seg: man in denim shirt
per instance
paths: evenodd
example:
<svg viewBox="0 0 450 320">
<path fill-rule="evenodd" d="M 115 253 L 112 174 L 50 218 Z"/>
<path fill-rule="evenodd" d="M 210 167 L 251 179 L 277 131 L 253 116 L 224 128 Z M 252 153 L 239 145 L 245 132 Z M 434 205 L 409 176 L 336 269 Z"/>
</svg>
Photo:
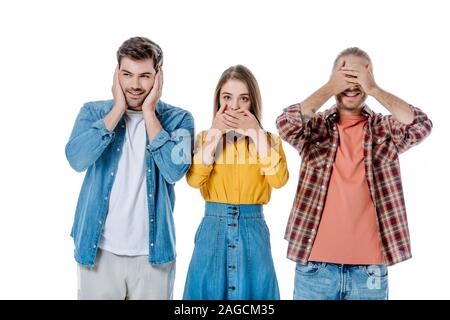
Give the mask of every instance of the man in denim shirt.
<svg viewBox="0 0 450 320">
<path fill-rule="evenodd" d="M 190 167 L 194 133 L 194 120 L 189 112 L 160 101 L 163 84 L 162 62 L 164 57 L 159 46 L 147 38 L 135 37 L 124 42 L 117 52 L 118 65 L 115 72 L 112 91 L 114 100 L 87 103 L 81 108 L 65 150 L 67 158 L 72 168 L 79 172 L 87 171 L 80 193 L 71 234 L 75 245 L 75 258 L 78 263 L 78 299 L 172 299 L 175 271 L 175 235 L 173 213 L 175 199 L 174 185 Z"/>
</svg>

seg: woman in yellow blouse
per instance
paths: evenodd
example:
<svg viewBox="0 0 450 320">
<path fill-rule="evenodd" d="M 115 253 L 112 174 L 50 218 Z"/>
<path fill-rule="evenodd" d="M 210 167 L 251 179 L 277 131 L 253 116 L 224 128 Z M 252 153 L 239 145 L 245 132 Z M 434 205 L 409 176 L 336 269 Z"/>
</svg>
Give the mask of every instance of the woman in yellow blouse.
<svg viewBox="0 0 450 320">
<path fill-rule="evenodd" d="M 188 184 L 199 189 L 205 201 L 205 215 L 197 231 L 195 238 L 195 247 L 189 268 L 184 291 L 183 299 L 279 299 L 279 291 L 271 253 L 269 233 L 263 214 L 262 205 L 268 203 L 272 188 L 281 188 L 287 181 L 289 176 L 280 138 L 263 130 L 261 126 L 261 98 L 258 83 L 250 70 L 240 64 L 225 70 L 216 87 L 214 99 L 214 118 L 212 127 L 198 135 L 191 168 L 187 175 Z"/>
</svg>

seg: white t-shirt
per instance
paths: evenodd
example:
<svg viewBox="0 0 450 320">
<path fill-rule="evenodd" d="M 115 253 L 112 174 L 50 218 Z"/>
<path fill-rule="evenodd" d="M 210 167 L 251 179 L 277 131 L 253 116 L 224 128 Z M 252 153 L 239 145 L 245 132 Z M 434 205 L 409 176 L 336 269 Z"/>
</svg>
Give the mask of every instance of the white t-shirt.
<svg viewBox="0 0 450 320">
<path fill-rule="evenodd" d="M 149 230 L 146 175 L 145 153 L 146 139 L 147 134 L 142 112 L 127 110 L 125 116 L 126 126 L 125 139 L 109 201 L 109 207 L 107 216 L 99 247 L 115 254 L 128 256 L 149 255 Z"/>
</svg>

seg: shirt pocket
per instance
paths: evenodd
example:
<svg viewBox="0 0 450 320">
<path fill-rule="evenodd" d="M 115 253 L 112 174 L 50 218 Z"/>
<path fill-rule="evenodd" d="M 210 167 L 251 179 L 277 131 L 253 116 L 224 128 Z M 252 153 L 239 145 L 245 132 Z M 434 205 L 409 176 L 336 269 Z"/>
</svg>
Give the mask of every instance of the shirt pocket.
<svg viewBox="0 0 450 320">
<path fill-rule="evenodd" d="M 328 154 L 330 150 L 331 143 L 330 143 L 329 139 L 315 139 L 310 143 L 307 154 L 305 158 L 307 163 L 307 166 L 312 167 L 318 169 L 322 169 L 326 165 L 328 158 Z"/>
<path fill-rule="evenodd" d="M 389 134 L 381 133 L 382 134 L 377 134 L 373 136 L 372 150 L 373 159 L 373 163 L 374 167 L 383 166 L 381 165 L 390 164 L 398 159 L 398 155 L 396 149 Z"/>
</svg>

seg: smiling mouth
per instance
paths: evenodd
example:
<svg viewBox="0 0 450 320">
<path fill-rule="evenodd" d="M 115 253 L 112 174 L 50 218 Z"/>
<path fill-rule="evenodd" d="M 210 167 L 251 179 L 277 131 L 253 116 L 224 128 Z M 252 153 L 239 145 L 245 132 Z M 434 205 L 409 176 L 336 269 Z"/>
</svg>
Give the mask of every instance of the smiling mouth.
<svg viewBox="0 0 450 320">
<path fill-rule="evenodd" d="M 143 94 L 143 92 L 134 93 L 129 91 L 128 92 L 129 96 L 134 99 L 139 99 Z"/>
<path fill-rule="evenodd" d="M 361 91 L 357 89 L 355 90 L 347 90 L 342 93 L 342 95 L 349 98 L 353 98 L 357 97 L 361 95 Z"/>
</svg>

